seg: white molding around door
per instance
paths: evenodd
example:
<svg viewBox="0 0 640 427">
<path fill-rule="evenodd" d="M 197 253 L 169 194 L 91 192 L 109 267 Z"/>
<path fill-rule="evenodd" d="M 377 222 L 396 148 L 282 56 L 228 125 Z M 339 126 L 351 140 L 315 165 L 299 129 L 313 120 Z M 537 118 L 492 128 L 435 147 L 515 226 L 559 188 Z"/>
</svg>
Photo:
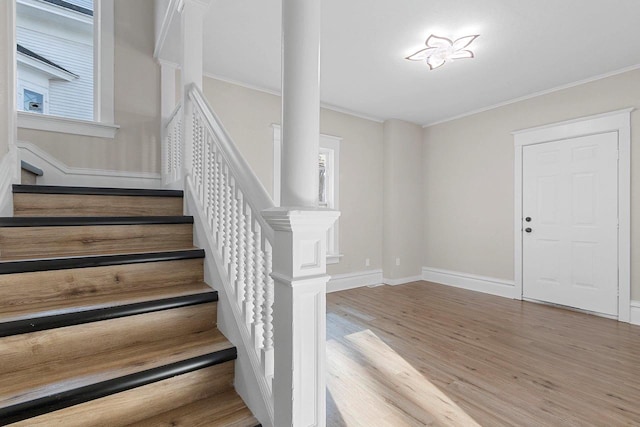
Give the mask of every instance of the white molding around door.
<svg viewBox="0 0 640 427">
<path fill-rule="evenodd" d="M 619 222 L 618 235 L 618 320 L 624 322 L 630 322 L 631 296 L 630 269 L 631 258 L 630 211 L 630 175 L 631 171 L 630 158 L 631 133 L 630 116 L 634 108 L 628 108 L 611 112 L 543 126 L 513 132 L 515 148 L 514 179 L 515 204 L 514 209 L 514 241 L 515 293 L 518 298 L 522 298 L 523 285 L 522 280 L 523 265 L 522 236 L 522 223 L 523 219 L 522 204 L 523 199 L 522 190 L 523 146 L 563 140 L 573 138 L 610 132 L 618 132 L 619 161 L 618 166 L 618 218 Z"/>
</svg>

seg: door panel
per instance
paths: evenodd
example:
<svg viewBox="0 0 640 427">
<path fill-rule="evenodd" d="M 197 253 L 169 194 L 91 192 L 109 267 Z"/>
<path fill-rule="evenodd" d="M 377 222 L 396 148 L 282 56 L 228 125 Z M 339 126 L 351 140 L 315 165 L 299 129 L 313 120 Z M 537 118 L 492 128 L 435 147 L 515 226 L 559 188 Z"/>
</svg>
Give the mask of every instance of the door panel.
<svg viewBox="0 0 640 427">
<path fill-rule="evenodd" d="M 531 222 L 523 221 L 523 297 L 579 308 L 605 314 L 616 315 L 618 311 L 617 197 L 618 137 L 616 132 L 601 134 L 523 147 L 523 215 L 531 218 Z"/>
</svg>

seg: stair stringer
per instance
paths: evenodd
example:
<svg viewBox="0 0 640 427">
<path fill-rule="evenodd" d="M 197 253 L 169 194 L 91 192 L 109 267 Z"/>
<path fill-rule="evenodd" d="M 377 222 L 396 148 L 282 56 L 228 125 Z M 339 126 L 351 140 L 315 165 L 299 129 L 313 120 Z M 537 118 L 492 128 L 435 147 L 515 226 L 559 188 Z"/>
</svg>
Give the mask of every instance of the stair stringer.
<svg viewBox="0 0 640 427">
<path fill-rule="evenodd" d="M 194 245 L 205 250 L 206 254 L 204 261 L 204 278 L 206 283 L 215 284 L 214 288 L 218 293 L 218 328 L 237 349 L 237 358 L 235 362 L 235 372 L 234 385 L 237 392 L 242 398 L 263 427 L 274 427 L 273 399 L 269 380 L 264 377 L 261 362 L 255 352 L 251 334 L 244 321 L 243 316 L 237 306 L 231 303 L 233 293 L 228 276 L 218 256 L 215 244 L 209 230 L 209 226 L 197 200 L 194 196 L 195 192 L 190 179 L 186 179 L 184 195 L 185 215 L 193 216 L 194 220 L 193 229 Z"/>
</svg>

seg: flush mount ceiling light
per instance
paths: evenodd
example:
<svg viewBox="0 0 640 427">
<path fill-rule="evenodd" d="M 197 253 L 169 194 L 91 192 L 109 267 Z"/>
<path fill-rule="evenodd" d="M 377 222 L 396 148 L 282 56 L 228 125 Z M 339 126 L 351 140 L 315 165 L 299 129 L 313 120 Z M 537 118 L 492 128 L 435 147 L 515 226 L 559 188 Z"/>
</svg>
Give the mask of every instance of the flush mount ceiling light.
<svg viewBox="0 0 640 427">
<path fill-rule="evenodd" d="M 426 48 L 422 49 L 404 59 L 415 61 L 425 61 L 431 70 L 438 68 L 448 62 L 451 62 L 457 59 L 474 58 L 474 54 L 471 50 L 465 49 L 480 35 L 471 35 L 459 38 L 453 42 L 451 39 L 436 36 L 431 34 L 425 42 Z"/>
</svg>

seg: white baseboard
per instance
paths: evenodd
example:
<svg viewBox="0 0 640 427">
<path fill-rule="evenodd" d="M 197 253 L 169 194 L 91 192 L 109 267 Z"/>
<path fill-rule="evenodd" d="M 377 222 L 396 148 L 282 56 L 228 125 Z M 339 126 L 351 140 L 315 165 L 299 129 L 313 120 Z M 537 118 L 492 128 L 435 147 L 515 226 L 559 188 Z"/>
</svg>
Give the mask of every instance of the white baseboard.
<svg viewBox="0 0 640 427">
<path fill-rule="evenodd" d="M 0 160 L 0 216 L 7 217 L 13 216 L 13 200 L 12 185 L 18 182 L 19 163 L 17 149 L 13 144 Z"/>
<path fill-rule="evenodd" d="M 629 323 L 636 325 L 640 325 L 640 300 L 636 301 L 632 300 L 630 306 L 630 319 Z"/>
<path fill-rule="evenodd" d="M 333 275 L 327 284 L 327 293 L 367 286 L 378 285 L 383 283 L 382 270 L 370 270 L 358 272 Z"/>
<path fill-rule="evenodd" d="M 44 174 L 37 178 L 37 184 L 42 185 L 83 186 L 106 187 L 135 188 L 162 188 L 161 174 L 157 173 L 138 172 L 70 167 L 30 142 L 18 141 L 19 157 L 43 170 Z"/>
<path fill-rule="evenodd" d="M 383 278 L 383 282 L 384 284 L 393 286 L 406 284 L 409 283 L 423 280 L 421 276 L 411 276 L 413 277 L 408 277 L 396 279 Z"/>
<path fill-rule="evenodd" d="M 498 296 L 510 298 L 521 298 L 515 294 L 515 286 L 513 281 L 509 281 L 483 276 L 427 267 L 422 267 L 422 280 L 485 293 Z"/>
</svg>

